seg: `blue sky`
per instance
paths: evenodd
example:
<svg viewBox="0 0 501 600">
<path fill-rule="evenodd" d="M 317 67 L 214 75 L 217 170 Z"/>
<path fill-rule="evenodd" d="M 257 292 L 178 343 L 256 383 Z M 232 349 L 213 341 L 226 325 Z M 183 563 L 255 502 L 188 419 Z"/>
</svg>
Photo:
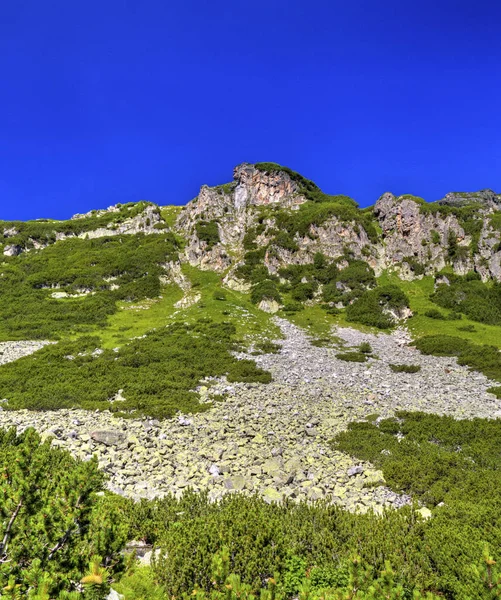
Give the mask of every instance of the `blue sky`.
<svg viewBox="0 0 501 600">
<path fill-rule="evenodd" d="M 201 183 L 216 184 L 231 180 L 232 167 L 240 162 L 274 161 L 289 166 L 317 182 L 326 192 L 351 194 L 362 206 L 372 204 L 382 192 L 413 193 L 434 201 L 450 190 L 472 190 L 489 187 L 501 191 L 501 2 L 474 1 L 314 0 L 265 1 L 217 0 L 85 0 L 28 0 L 0 3 L 0 218 L 68 217 L 73 213 L 144 198 L 161 204 L 182 204 L 196 195 Z"/>
</svg>

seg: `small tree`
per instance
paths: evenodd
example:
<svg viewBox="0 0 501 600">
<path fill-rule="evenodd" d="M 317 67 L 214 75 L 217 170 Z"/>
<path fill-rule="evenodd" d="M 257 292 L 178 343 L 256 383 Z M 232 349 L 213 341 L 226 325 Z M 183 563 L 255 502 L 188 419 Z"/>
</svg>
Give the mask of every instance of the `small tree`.
<svg viewBox="0 0 501 600">
<path fill-rule="evenodd" d="M 89 560 L 98 550 L 105 558 L 105 562 L 116 567 L 119 563 L 117 549 L 126 539 L 103 539 L 100 533 L 109 517 L 105 512 L 97 518 L 98 506 L 96 493 L 102 489 L 103 475 L 98 471 L 96 458 L 84 463 L 73 459 L 68 452 L 52 447 L 50 439 L 42 442 L 39 435 L 31 428 L 18 436 L 14 428 L 9 431 L 0 430 L 0 588 L 23 595 L 39 586 L 42 581 L 44 589 L 51 595 L 64 589 L 70 590 L 76 585 L 87 570 Z"/>
</svg>

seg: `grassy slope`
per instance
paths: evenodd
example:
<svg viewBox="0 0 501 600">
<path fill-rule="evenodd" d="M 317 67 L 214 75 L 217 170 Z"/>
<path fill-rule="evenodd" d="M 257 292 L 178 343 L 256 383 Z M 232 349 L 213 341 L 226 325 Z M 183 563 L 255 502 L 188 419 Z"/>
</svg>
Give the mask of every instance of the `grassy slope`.
<svg viewBox="0 0 501 600">
<path fill-rule="evenodd" d="M 132 303 L 122 303 L 120 311 L 109 317 L 107 328 L 98 332 L 106 349 L 125 344 L 130 338 L 142 335 L 151 329 L 164 326 L 176 321 L 191 323 L 202 317 L 211 319 L 216 322 L 233 321 L 237 328 L 237 335 L 248 340 L 257 339 L 275 339 L 280 337 L 280 329 L 271 322 L 270 315 L 261 311 L 249 301 L 248 295 L 223 288 L 221 284 L 221 276 L 211 271 L 204 271 L 185 264 L 182 271 L 192 284 L 192 293 L 201 293 L 201 300 L 192 306 L 184 309 L 177 308 L 173 305 L 184 296 L 178 285 L 171 284 L 162 288 L 162 298 Z M 214 295 L 224 294 L 226 301 L 215 299 Z"/>
<path fill-rule="evenodd" d="M 170 205 L 161 207 L 160 212 L 162 217 L 165 221 L 169 227 L 173 227 L 175 223 L 177 218 L 184 207 L 185 206 L 181 206 Z"/>
<path fill-rule="evenodd" d="M 420 280 L 409 281 L 402 281 L 395 275 L 385 272 L 378 279 L 379 285 L 396 284 L 408 295 L 411 309 L 418 314 L 406 322 L 409 329 L 415 339 L 424 335 L 449 335 L 463 338 L 477 344 L 489 344 L 501 348 L 501 327 L 482 324 L 468 319 L 464 317 L 460 320 L 452 321 L 434 319 L 424 316 L 425 312 L 431 309 L 437 309 L 446 315 L 450 312 L 437 306 L 428 298 L 434 290 L 434 279 L 430 275 Z M 471 325 L 475 328 L 475 332 L 467 332 L 457 329 L 466 325 Z"/>
</svg>

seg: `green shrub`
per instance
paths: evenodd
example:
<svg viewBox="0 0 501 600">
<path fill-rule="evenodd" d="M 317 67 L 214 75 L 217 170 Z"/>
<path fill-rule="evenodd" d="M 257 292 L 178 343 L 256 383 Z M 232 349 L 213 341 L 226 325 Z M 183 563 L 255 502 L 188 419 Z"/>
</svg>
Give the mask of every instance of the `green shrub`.
<svg viewBox="0 0 501 600">
<path fill-rule="evenodd" d="M 278 354 L 282 346 L 279 344 L 267 340 L 257 343 L 256 348 L 264 354 Z"/>
<path fill-rule="evenodd" d="M 496 325 L 501 324 L 501 285 L 498 281 L 488 285 L 478 280 L 479 275 L 475 273 L 462 277 L 457 276 L 451 279 L 450 285 L 440 285 L 435 293 L 430 296 L 431 300 L 441 307 L 464 313 L 470 319 L 487 324 Z"/>
<path fill-rule="evenodd" d="M 11 409 L 50 410 L 65 408 L 104 409 L 137 418 L 142 415 L 160 418 L 172 416 L 178 411 L 195 412 L 209 409 L 208 405 L 200 404 L 196 393 L 192 391 L 202 379 L 208 376 L 222 376 L 227 373 L 231 381 L 258 381 L 264 383 L 270 382 L 270 374 L 258 369 L 253 361 L 240 361 L 230 353 L 235 346 L 235 326 L 231 323 L 215 323 L 209 320 L 201 320 L 193 324 L 176 323 L 154 331 L 123 346 L 118 351 L 104 350 L 100 355 L 92 352 L 99 347 L 99 337 L 82 337 L 75 341 L 65 341 L 45 347 L 34 354 L 0 366 L 0 388 L 4 397 L 8 399 L 6 407 Z M 109 401 L 121 389 L 126 400 L 117 404 Z"/>
<path fill-rule="evenodd" d="M 420 371 L 422 366 L 418 365 L 398 364 L 391 364 L 389 365 L 390 369 L 394 372 L 415 373 L 416 373 Z"/>
<path fill-rule="evenodd" d="M 309 300 L 313 298 L 317 287 L 314 283 L 300 283 L 291 289 L 291 293 L 292 299 L 298 302 L 303 302 Z"/>
<path fill-rule="evenodd" d="M 490 378 L 501 381 L 501 354 L 497 347 L 486 345 L 478 345 L 459 337 L 443 335 L 438 335 L 434 336 L 425 336 L 417 340 L 415 343 L 416 348 L 424 354 L 439 356 L 456 356 L 460 365 L 467 365 L 472 369 L 480 371 Z"/>
<path fill-rule="evenodd" d="M 370 290 L 365 292 L 351 304 L 347 306 L 346 313 L 346 317 L 347 321 L 357 322 L 382 329 L 386 329 L 395 325 L 395 319 L 389 311 L 399 311 L 409 305 L 407 297 L 403 291 L 396 286 L 390 285 Z"/>
<path fill-rule="evenodd" d="M 301 503 L 268 504 L 256 496 L 247 497 L 240 494 L 230 494 L 215 502 L 210 502 L 206 493 L 198 494 L 188 491 L 179 500 L 170 496 L 137 506 L 131 512 L 130 534 L 137 538 L 145 537 L 163 549 L 163 557 L 153 565 L 155 580 L 163 586 L 167 597 L 178 596 L 196 589 L 201 593 L 214 591 L 214 554 L 225 551 L 226 568 L 217 572 L 235 573 L 256 594 L 275 575 L 278 586 L 276 592 L 296 595 L 306 573 L 310 572 L 309 592 L 322 588 L 323 582 L 336 587 L 330 593 L 346 592 L 345 582 L 352 572 L 354 554 L 360 554 L 356 564 L 368 566 L 360 575 L 359 590 L 374 586 L 387 562 L 393 565 L 394 585 L 401 585 L 411 597 L 415 590 L 431 590 L 446 597 L 464 600 L 483 597 L 483 579 L 471 565 L 479 564 L 486 538 L 496 548 L 499 535 L 499 515 L 495 512 L 496 500 L 486 496 L 476 510 L 477 495 L 469 503 L 435 509 L 433 518 L 424 522 L 411 507 L 388 511 L 383 516 L 354 514 L 323 502 L 313 504 Z M 416 481 L 421 481 L 418 489 L 425 489 L 427 482 L 436 487 L 441 477 L 450 485 L 454 463 L 441 463 L 443 452 L 435 443 L 427 443 L 426 452 L 418 450 L 414 440 L 404 443 L 401 452 L 394 434 L 383 433 L 368 422 L 361 428 L 349 429 L 341 444 L 349 454 L 378 456 L 385 460 L 382 468 L 388 481 L 393 485 L 393 476 L 386 473 L 393 463 L 385 459 L 395 457 L 395 489 L 407 485 L 409 470 L 416 469 Z M 452 437 L 451 452 L 464 441 Z M 432 475 L 424 482 L 419 478 L 426 475 L 429 467 Z M 388 447 L 393 453 L 389 456 L 380 453 Z M 429 456 L 427 452 L 429 445 L 435 453 Z M 374 595 L 373 600 L 388 596 Z M 414 448 L 417 457 L 409 456 Z M 477 493 L 484 493 L 485 485 Z"/>
<path fill-rule="evenodd" d="M 282 308 L 283 312 L 290 313 L 298 312 L 304 309 L 304 307 L 301 303 L 297 302 L 288 302 L 290 303 L 285 303 L 283 307 Z"/>
<path fill-rule="evenodd" d="M 269 383 L 272 379 L 270 373 L 256 366 L 256 363 L 251 360 L 243 359 L 232 363 L 228 371 L 227 378 L 229 382 L 250 382 Z"/>
<path fill-rule="evenodd" d="M 418 261 L 415 257 L 409 256 L 402 259 L 402 263 L 407 263 L 410 269 L 416 276 L 423 275 L 425 272 L 425 268 L 423 264 Z"/>
<path fill-rule="evenodd" d="M 396 491 L 412 494 L 414 498 L 433 509 L 433 517 L 423 525 L 418 546 L 425 549 L 426 556 L 422 569 L 423 576 L 430 567 L 441 575 L 431 588 L 449 598 L 465 599 L 490 597 L 477 578 L 479 570 L 468 568 L 482 553 L 487 543 L 497 548 L 501 540 L 501 519 L 499 515 L 499 504 L 501 500 L 501 421 L 476 419 L 469 421 L 422 413 L 400 412 L 394 418 L 374 423 L 363 422 L 350 424 L 348 430 L 336 436 L 332 446 L 361 460 L 369 461 L 382 470 L 388 485 Z"/>
<path fill-rule="evenodd" d="M 350 260 L 348 266 L 340 271 L 336 280 L 345 285 L 351 289 L 358 289 L 376 286 L 376 282 L 374 270 L 366 262 L 359 260 Z"/>
<path fill-rule="evenodd" d="M 430 233 L 431 235 L 431 240 L 433 244 L 440 244 L 441 241 L 440 236 L 440 235 L 436 229 L 432 229 Z"/>
<path fill-rule="evenodd" d="M 75 461 L 68 452 L 51 447 L 50 439 L 42 443 L 38 434 L 31 428 L 18 435 L 13 428 L 9 431 L 0 430 L 0 512 L 2 516 L 0 582 L 3 597 L 34 597 L 27 592 L 40 584 L 52 598 L 60 591 L 73 589 L 72 581 L 79 581 L 86 573 L 89 561 L 97 554 L 108 567 L 109 575 L 119 573 L 123 566 L 123 559 L 119 553 L 125 543 L 128 530 L 126 522 L 119 522 L 97 498 L 96 493 L 101 491 L 104 479 L 94 458 L 87 462 Z M 8 595 L 9 586 L 17 591 L 18 596 Z"/>
<path fill-rule="evenodd" d="M 322 308 L 326 311 L 326 313 L 330 315 L 335 316 L 339 315 L 342 312 L 336 306 L 327 304 L 322 304 L 321 307 Z"/>
<path fill-rule="evenodd" d="M 446 320 L 446 316 L 442 313 L 436 309 L 431 309 L 429 310 L 428 310 L 424 313 L 427 317 L 438 320 Z"/>
<path fill-rule="evenodd" d="M 320 347 L 331 347 L 332 345 L 332 339 L 328 337 L 323 337 L 319 338 L 314 338 L 310 340 L 310 341 L 313 346 Z"/>
<path fill-rule="evenodd" d="M 367 354 L 360 352 L 352 351 L 354 352 L 348 352 L 340 353 L 336 354 L 336 358 L 348 362 L 366 362 L 368 359 Z"/>
<path fill-rule="evenodd" d="M 219 229 L 217 221 L 198 221 L 195 226 L 195 229 L 199 240 L 205 242 L 207 245 L 207 249 L 210 250 L 217 244 L 220 242 Z"/>
<path fill-rule="evenodd" d="M 277 286 L 276 282 L 269 279 L 266 279 L 254 285 L 251 291 L 251 301 L 255 304 L 259 304 L 263 300 L 273 300 L 281 304 L 281 297 L 279 292 Z"/>
<path fill-rule="evenodd" d="M 359 346 L 358 348 L 359 352 L 366 354 L 371 354 L 373 351 L 371 346 L 369 342 L 362 342 Z"/>
<path fill-rule="evenodd" d="M 501 386 L 496 386 L 488 388 L 487 392 L 494 394 L 497 398 L 501 399 Z"/>
</svg>

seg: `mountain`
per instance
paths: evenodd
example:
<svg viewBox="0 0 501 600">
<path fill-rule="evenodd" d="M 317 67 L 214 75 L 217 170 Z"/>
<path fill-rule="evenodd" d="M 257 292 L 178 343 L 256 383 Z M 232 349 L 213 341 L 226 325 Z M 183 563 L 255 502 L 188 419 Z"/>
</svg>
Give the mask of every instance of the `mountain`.
<svg viewBox="0 0 501 600">
<path fill-rule="evenodd" d="M 4 516 L 0 584 L 9 597 L 117 599 L 110 582 L 129 599 L 186 597 L 209 598 L 340 598 L 355 597 L 480 598 L 496 589 L 498 577 L 485 544 L 501 539 L 499 513 L 501 482 L 501 241 L 500 196 L 489 190 L 450 194 L 432 204 L 411 195 L 383 194 L 372 207 L 362 209 L 348 196 L 327 194 L 302 175 L 273 163 L 237 165 L 232 183 L 203 188 L 186 206 L 160 206 L 142 201 L 79 214 L 70 219 L 0 222 L 0 510 Z M 151 565 L 126 569 L 125 550 L 136 549 L 150 559 L 156 546 Z"/>
<path fill-rule="evenodd" d="M 470 316 L 496 325 L 501 308 L 488 290 L 488 281 L 501 281 L 501 196 L 489 190 L 472 193 L 451 193 L 435 203 L 410 195 L 383 194 L 372 207 L 362 209 L 349 196 L 325 194 L 316 184 L 288 168 L 272 163 L 243 164 L 235 167 L 233 181 L 213 188 L 203 185 L 198 196 L 182 207 L 160 207 L 148 202 L 119 205 L 61 221 L 0 222 L 4 268 L 2 275 L 5 337 L 50 337 L 69 325 L 74 332 L 99 324 L 103 328 L 108 315 L 116 313 L 118 302 L 160 297 L 161 287 L 171 281 L 184 293 L 178 306 L 185 309 L 201 300 L 200 291 L 193 290 L 184 265 L 219 275 L 221 289 L 244 293 L 263 311 L 294 313 L 314 304 L 322 305 L 331 316 L 345 310 L 348 321 L 385 328 L 412 314 L 410 303 L 401 289 L 402 283 L 434 276 L 437 285 L 463 279 L 484 282 L 472 284 L 466 298 L 440 293 L 433 298 L 445 308 L 463 310 Z M 68 304 L 63 317 L 55 300 L 84 298 L 80 303 L 88 307 L 82 312 L 78 303 Z M 393 278 L 392 289 L 380 289 L 383 278 Z M 23 321 L 18 311 L 33 315 Z M 12 302 L 13 297 L 23 297 L 23 302 Z"/>
</svg>

